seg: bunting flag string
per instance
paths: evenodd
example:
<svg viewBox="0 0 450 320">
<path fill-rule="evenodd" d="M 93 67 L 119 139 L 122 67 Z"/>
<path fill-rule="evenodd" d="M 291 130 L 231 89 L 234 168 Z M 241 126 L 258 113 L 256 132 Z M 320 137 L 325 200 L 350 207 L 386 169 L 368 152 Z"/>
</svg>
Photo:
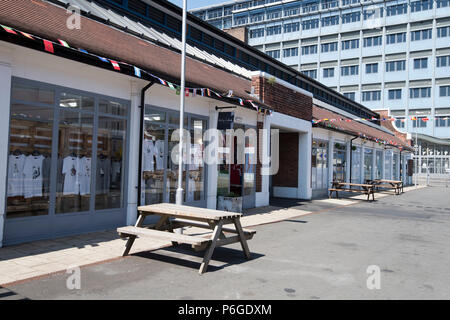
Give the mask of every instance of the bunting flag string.
<svg viewBox="0 0 450 320">
<path fill-rule="evenodd" d="M 110 59 L 91 53 L 84 49 L 71 47 L 68 42 L 62 39 L 57 39 L 57 43 L 34 35 L 31 35 L 25 32 L 0 24 L 0 27 L 10 34 L 16 35 L 20 34 L 28 39 L 35 41 L 42 41 L 45 51 L 54 54 L 55 52 L 55 46 L 61 46 L 68 49 L 74 50 L 98 59 L 103 62 L 111 65 L 114 70 L 123 72 L 120 65 L 128 66 L 132 71 L 132 75 L 142 79 L 144 74 L 157 81 L 162 85 L 168 87 L 173 90 L 179 95 L 180 93 L 180 86 L 163 79 L 133 65 L 123 62 Z M 233 90 L 229 90 L 223 94 L 215 91 L 209 88 L 192 88 L 186 88 L 185 95 L 187 97 L 191 96 L 196 97 L 198 93 L 203 97 L 207 96 L 221 98 L 233 99 L 243 107 L 246 103 L 259 112 L 266 114 L 272 115 L 272 110 L 257 106 L 258 102 L 251 100 L 247 100 L 234 96 Z"/>
<path fill-rule="evenodd" d="M 388 118 L 382 118 L 378 119 L 374 118 L 369 119 L 367 118 L 356 118 L 350 119 L 336 118 L 330 119 L 326 118 L 320 119 L 316 119 L 312 120 L 312 124 L 317 124 L 323 122 L 340 122 L 344 121 L 346 122 L 359 121 L 357 122 L 364 121 L 372 121 L 376 120 L 383 121 L 388 121 L 393 122 L 398 120 L 404 123 L 408 118 L 402 117 L 400 118 L 390 117 Z M 418 117 L 412 116 L 408 119 L 415 121 L 419 120 L 425 122 L 430 121 L 430 117 Z M 439 117 L 439 119 L 446 120 L 450 117 Z"/>
</svg>

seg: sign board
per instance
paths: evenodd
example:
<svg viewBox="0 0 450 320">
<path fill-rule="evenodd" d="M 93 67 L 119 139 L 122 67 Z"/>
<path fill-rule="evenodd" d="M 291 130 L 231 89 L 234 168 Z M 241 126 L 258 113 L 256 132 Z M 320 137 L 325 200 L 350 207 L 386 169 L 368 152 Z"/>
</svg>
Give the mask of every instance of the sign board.
<svg viewBox="0 0 450 320">
<path fill-rule="evenodd" d="M 233 129 L 234 125 L 234 112 L 219 112 L 218 119 L 217 129 L 220 130 L 222 130 Z"/>
</svg>

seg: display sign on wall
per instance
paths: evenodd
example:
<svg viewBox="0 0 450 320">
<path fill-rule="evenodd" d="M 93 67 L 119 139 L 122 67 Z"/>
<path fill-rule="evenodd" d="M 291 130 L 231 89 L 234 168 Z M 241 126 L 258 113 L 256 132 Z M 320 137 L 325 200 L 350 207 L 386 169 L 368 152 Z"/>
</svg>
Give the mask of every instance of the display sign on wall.
<svg viewBox="0 0 450 320">
<path fill-rule="evenodd" d="M 218 130 L 222 130 L 233 129 L 234 125 L 234 112 L 219 112 L 217 128 Z"/>
</svg>

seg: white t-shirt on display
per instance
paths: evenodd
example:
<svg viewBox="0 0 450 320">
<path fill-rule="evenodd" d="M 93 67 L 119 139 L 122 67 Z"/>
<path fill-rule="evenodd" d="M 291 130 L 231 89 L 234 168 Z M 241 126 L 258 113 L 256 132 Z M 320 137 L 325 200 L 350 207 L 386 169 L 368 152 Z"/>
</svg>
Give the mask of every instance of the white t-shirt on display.
<svg viewBox="0 0 450 320">
<path fill-rule="evenodd" d="M 143 156 L 144 158 L 143 171 L 154 171 L 154 166 L 155 162 L 154 158 L 155 154 L 155 146 L 152 140 L 145 139 L 143 143 Z"/>
<path fill-rule="evenodd" d="M 80 159 L 80 176 L 79 180 L 80 184 L 80 195 L 88 195 L 90 194 L 91 184 L 91 165 L 92 159 L 89 157 L 84 157 Z"/>
<path fill-rule="evenodd" d="M 43 164 L 44 156 L 41 155 L 37 156 L 30 155 L 26 157 L 26 158 L 23 170 L 24 180 L 24 197 L 27 198 L 38 197 L 42 197 L 43 181 Z"/>
<path fill-rule="evenodd" d="M 159 170 L 163 170 L 164 168 L 164 141 L 162 140 L 157 140 L 155 143 L 155 149 L 156 165 L 156 169 Z"/>
<path fill-rule="evenodd" d="M 8 188 L 7 193 L 8 197 L 23 196 L 23 172 L 26 156 L 22 154 L 17 156 L 13 155 L 9 156 L 8 180 Z"/>
<path fill-rule="evenodd" d="M 80 189 L 79 184 L 80 186 L 80 172 L 81 160 L 77 157 L 67 156 L 69 157 L 64 158 L 63 162 L 62 173 L 64 174 L 63 195 L 75 195 L 79 194 Z"/>
</svg>

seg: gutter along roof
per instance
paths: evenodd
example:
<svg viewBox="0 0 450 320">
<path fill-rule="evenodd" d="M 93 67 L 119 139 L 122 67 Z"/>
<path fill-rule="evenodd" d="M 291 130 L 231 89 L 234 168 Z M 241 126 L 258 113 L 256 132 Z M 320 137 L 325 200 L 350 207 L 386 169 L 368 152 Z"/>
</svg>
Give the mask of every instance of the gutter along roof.
<svg viewBox="0 0 450 320">
<path fill-rule="evenodd" d="M 81 16 L 81 29 L 71 30 L 67 28 L 67 20 L 70 16 L 66 11 L 66 9 L 41 0 L 1 0 L 0 5 L 0 23 L 7 26 L 36 35 L 41 38 L 52 40 L 55 48 L 54 53 L 56 55 L 113 70 L 111 64 L 103 62 L 99 59 L 95 59 L 96 55 L 102 56 L 119 61 L 124 61 L 125 69 L 123 73 L 134 75 L 133 69 L 134 65 L 168 81 L 177 83 L 180 76 L 181 55 L 175 52 L 88 18 Z M 248 93 L 251 87 L 251 81 L 193 59 L 186 57 L 186 86 L 197 88 L 210 88 L 219 93 L 220 97 L 213 94 L 209 97 L 219 99 L 226 102 L 243 105 L 255 111 L 255 104 L 248 102 L 253 101 L 264 109 L 270 109 Z M 44 51 L 45 47 L 42 42 L 32 40 L 20 33 L 16 35 L 5 31 L 0 33 L 2 39 L 11 42 L 39 50 Z M 71 48 L 60 45 L 58 39 L 66 41 Z M 237 98 L 227 98 L 228 91 L 233 89 L 233 95 Z M 87 53 L 74 48 L 81 48 L 90 52 Z"/>
<path fill-rule="evenodd" d="M 314 105 L 313 108 L 313 119 L 322 121 L 313 125 L 314 126 L 339 131 L 348 134 L 374 141 L 381 144 L 393 146 L 400 149 L 406 149 L 412 151 L 412 148 L 405 142 L 397 137 L 393 134 L 389 134 L 383 131 L 364 124 L 360 122 L 342 115 Z"/>
</svg>

